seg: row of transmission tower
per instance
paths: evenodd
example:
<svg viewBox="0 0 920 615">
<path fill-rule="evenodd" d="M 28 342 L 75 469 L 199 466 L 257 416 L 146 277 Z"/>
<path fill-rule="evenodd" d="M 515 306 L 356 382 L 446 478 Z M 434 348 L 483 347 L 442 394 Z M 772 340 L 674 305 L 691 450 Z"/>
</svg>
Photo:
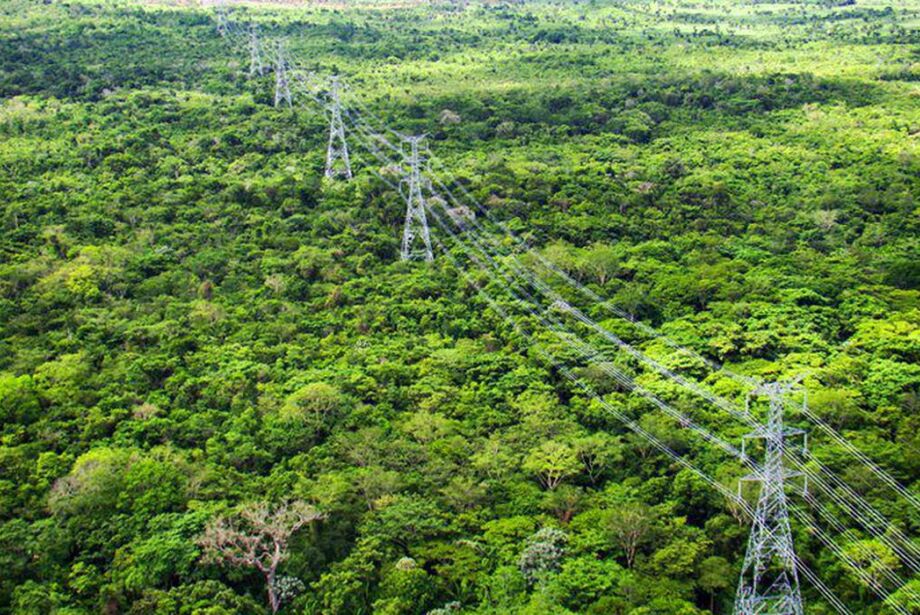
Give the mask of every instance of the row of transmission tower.
<svg viewBox="0 0 920 615">
<path fill-rule="evenodd" d="M 744 439 L 738 457 L 752 471 L 744 480 L 758 482 L 760 489 L 755 506 L 751 507 L 739 495 L 723 494 L 739 503 L 753 520 L 735 598 L 734 615 L 804 615 L 799 576 L 799 569 L 839 612 L 849 614 L 847 608 L 827 590 L 796 555 L 790 521 L 790 504 L 787 500 L 787 483 L 795 476 L 813 476 L 803 464 L 790 455 L 790 441 L 805 432 L 787 428 L 784 419 L 784 400 L 797 383 L 773 383 L 756 385 L 750 395 L 766 399 L 764 419 L 756 419 L 749 409 L 735 414 L 748 422 L 752 430 Z M 431 204 L 441 199 L 435 193 L 432 177 L 451 202 L 457 205 L 456 197 L 431 171 L 423 149 L 424 135 L 409 136 L 399 135 L 399 145 L 393 144 L 362 121 L 358 121 L 342 103 L 343 84 L 337 76 L 329 79 L 318 96 L 314 90 L 305 93 L 326 110 L 329 122 L 324 176 L 329 180 L 353 178 L 353 173 L 348 140 L 349 134 L 383 165 L 401 168 L 403 177 L 396 187 L 380 173 L 371 169 L 381 180 L 398 189 L 406 204 L 400 255 L 405 260 L 433 261 L 432 239 L 427 212 L 453 237 Z M 274 46 L 271 69 L 274 73 L 274 103 L 276 107 L 293 107 L 292 76 L 298 73 L 280 43 Z M 268 69 L 263 63 L 263 48 L 254 25 L 243 36 L 249 48 L 251 77 L 263 76 Z M 553 299 L 555 304 L 563 303 L 549 287 L 525 271 L 512 255 L 511 265 L 531 286 Z M 496 260 L 470 232 L 470 242 L 475 243 L 481 257 L 472 257 L 477 263 L 497 267 Z M 216 27 L 222 36 L 228 36 L 234 26 L 220 10 Z M 759 441 L 757 460 L 748 453 L 746 442 Z M 714 487 L 719 488 L 706 474 L 681 460 L 682 465 L 690 468 Z M 625 345 L 636 357 L 658 369 L 660 365 Z M 399 159 L 395 161 L 379 149 L 380 143 L 399 154 Z M 549 264 L 542 265 L 569 283 L 578 284 Z M 692 419 L 673 411 L 682 426 L 693 426 Z M 710 434 L 707 439 L 730 451 L 734 448 Z M 521 281 L 507 277 L 503 279 L 515 297 L 513 289 Z M 699 393 L 691 384 L 669 372 L 669 377 Z M 627 426 L 651 441 L 655 438 L 627 422 Z M 581 314 L 584 323 L 603 331 L 599 325 Z M 886 474 L 886 481 L 899 491 L 904 489 Z M 600 304 L 601 300 L 588 289 L 579 288 Z M 707 399 L 725 407 L 725 401 L 708 395 Z M 450 219 L 453 212 L 466 208 L 459 206 L 445 212 Z M 793 471 L 788 464 L 791 458 L 800 471 Z M 875 512 L 867 505 L 856 513 Z M 490 214 L 477 203 L 472 202 L 485 216 Z M 624 346 L 615 336 L 607 339 Z M 538 312 L 531 312 L 538 320 L 544 317 Z M 895 612 L 905 615 L 906 611 L 896 608 Z M 537 252 L 534 256 L 540 263 L 542 258 Z M 495 308 L 504 317 L 501 306 Z"/>
<path fill-rule="evenodd" d="M 399 189 L 406 203 L 406 210 L 400 254 L 403 260 L 421 259 L 429 262 L 434 259 L 423 193 L 431 191 L 431 185 L 421 172 L 424 162 L 419 146 L 424 136 L 405 136 L 406 151 L 403 162 L 406 169 Z M 325 106 L 329 120 L 328 138 L 324 176 L 328 179 L 344 178 L 351 179 L 353 174 L 347 140 L 341 97 L 341 82 L 337 76 L 332 76 L 329 80 L 327 99 Z M 289 60 L 280 42 L 275 45 L 272 66 L 274 74 L 274 107 L 293 107 Z M 260 77 L 266 74 L 262 59 L 262 45 L 256 28 L 252 24 L 247 33 L 250 58 L 250 77 Z M 226 35 L 228 24 L 225 13 L 218 12 L 218 31 L 222 36 Z"/>
<path fill-rule="evenodd" d="M 735 601 L 735 615 L 804 615 L 785 493 L 785 481 L 791 475 L 784 464 L 785 442 L 789 433 L 783 426 L 781 397 L 785 391 L 780 384 L 763 385 L 757 392 L 768 396 L 769 410 L 766 423 L 749 437 L 764 441 L 764 460 L 748 478 L 761 484 L 760 494 L 754 511 L 752 527 Z M 406 204 L 400 253 L 402 259 L 433 261 L 433 253 L 427 216 L 425 194 L 432 194 L 431 182 L 423 172 L 424 161 L 420 148 L 424 135 L 402 137 L 406 150 L 403 161 L 406 171 L 399 187 Z M 325 174 L 328 179 L 353 177 L 341 100 L 341 81 L 336 75 L 329 79 L 326 107 L 329 121 Z M 274 77 L 274 105 L 292 107 L 293 103 L 287 56 L 279 42 L 274 49 L 273 67 Z M 262 47 L 255 27 L 251 26 L 248 33 L 251 77 L 263 76 Z M 218 19 L 218 31 L 226 33 L 227 23 Z"/>
<path fill-rule="evenodd" d="M 790 432 L 783 427 L 783 384 L 766 384 L 754 392 L 768 396 L 769 408 L 766 424 L 747 438 L 763 440 L 764 444 L 764 460 L 747 479 L 759 482 L 761 486 L 737 593 L 734 611 L 736 615 L 804 615 L 795 561 L 795 554 L 785 494 L 785 481 L 791 475 L 784 464 L 785 444 Z M 406 204 L 400 255 L 402 259 L 434 260 L 427 215 L 425 194 L 431 194 L 431 182 L 422 172 L 424 161 L 419 149 L 424 135 L 402 137 L 408 149 L 403 159 L 408 169 L 399 187 Z M 325 175 L 328 179 L 353 177 L 346 137 L 341 98 L 341 84 L 338 76 L 332 76 L 329 81 L 327 109 L 329 120 Z M 275 62 L 275 106 L 292 105 L 285 55 L 278 45 Z M 251 74 L 262 74 L 255 31 L 251 30 Z"/>
</svg>

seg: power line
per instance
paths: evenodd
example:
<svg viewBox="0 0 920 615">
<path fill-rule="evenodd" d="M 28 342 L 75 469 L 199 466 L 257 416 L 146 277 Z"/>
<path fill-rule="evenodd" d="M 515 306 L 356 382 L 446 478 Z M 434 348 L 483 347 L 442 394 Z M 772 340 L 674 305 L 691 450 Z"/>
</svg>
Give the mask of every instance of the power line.
<svg viewBox="0 0 920 615">
<path fill-rule="evenodd" d="M 408 213 L 409 209 L 413 207 L 420 209 L 422 217 L 425 213 L 425 200 L 421 195 L 421 189 L 424 182 L 430 191 L 427 181 L 422 176 L 420 168 L 421 162 L 418 147 L 419 138 L 411 138 L 407 140 L 413 152 L 407 156 L 405 161 L 409 166 L 409 173 L 402 185 L 409 185 L 409 190 L 408 195 L 415 193 L 417 197 L 413 198 L 404 193 L 407 198 L 407 217 L 406 224 L 407 228 L 410 220 Z M 360 136 L 361 144 L 368 148 L 375 157 L 382 160 L 388 160 L 388 156 L 381 151 L 381 147 L 393 149 L 392 144 L 357 114 L 352 113 L 344 107 L 339 106 L 339 122 L 343 124 L 342 119 L 343 114 L 350 119 L 353 128 Z M 635 351 L 638 354 L 633 354 L 634 358 L 638 359 L 646 365 L 678 383 L 683 387 L 691 390 L 711 402 L 721 406 L 724 400 L 710 394 L 704 389 L 695 384 L 647 357 L 642 353 Z M 670 346 L 682 352 L 686 352 L 699 358 L 706 362 L 706 364 L 717 370 L 722 369 L 727 375 L 731 375 L 727 370 L 690 350 L 683 348 L 665 336 L 640 323 L 639 329 L 664 341 Z M 584 324 L 616 345 L 622 350 L 626 350 L 631 347 L 618 337 L 619 343 L 608 335 L 604 335 L 604 329 L 582 314 L 578 309 L 569 312 L 575 314 L 580 323 Z M 557 270 L 554 265 L 549 261 L 544 259 L 538 252 L 527 246 L 528 251 L 537 256 L 537 260 L 546 268 L 551 271 L 560 273 L 563 280 L 573 283 L 580 289 L 589 293 L 594 293 L 590 289 L 582 286 L 562 270 Z M 590 347 L 580 342 L 574 342 L 579 339 L 563 326 L 559 325 L 557 320 L 557 325 L 548 328 L 558 335 L 562 335 L 561 340 L 565 341 L 566 337 L 569 337 L 569 347 L 578 347 L 583 351 Z M 534 288 L 545 294 L 549 288 L 543 284 L 541 279 L 531 274 L 528 278 L 532 285 L 536 280 L 540 285 Z M 430 260 L 431 249 L 427 229 L 427 219 L 425 218 L 424 226 L 425 232 L 426 260 Z M 623 383 L 630 380 L 628 376 L 618 370 L 611 370 L 610 375 L 616 378 L 619 382 Z M 473 199 L 471 200 L 481 211 L 485 211 L 487 217 L 491 219 L 490 212 L 484 210 L 478 202 Z M 600 297 L 595 294 L 595 303 L 601 305 L 607 305 Z M 282 58 L 285 67 L 293 65 L 293 62 L 288 63 L 285 57 L 280 53 L 277 55 Z M 288 107 L 292 105 L 290 90 L 288 89 L 286 100 Z M 392 187 L 392 183 L 381 175 L 375 172 L 377 176 Z M 224 26 L 222 34 L 226 36 L 229 32 L 232 35 L 230 28 Z M 278 97 L 277 76 L 276 71 L 276 106 L 279 102 Z M 752 380 L 746 377 L 740 377 L 743 382 L 750 384 Z M 750 420 L 749 416 L 745 417 L 743 414 L 739 414 L 735 417 Z M 344 135 L 344 127 L 343 125 L 341 143 L 345 144 Z M 315 99 L 308 90 L 305 95 Z M 437 220 L 442 222 L 439 215 L 432 211 L 436 216 Z M 404 228 L 404 246 L 406 243 L 406 233 Z M 518 239 L 511 233 L 512 237 L 518 242 L 523 241 Z M 709 441 L 718 445 L 718 440 L 709 440 Z M 903 490 L 895 480 L 893 484 Z M 458 184 L 463 192 L 466 192 L 462 185 Z M 878 469 L 884 476 L 888 476 L 884 472 Z M 455 240 L 459 241 L 456 236 L 452 234 Z M 917 500 L 908 498 L 913 503 Z M 413 182 L 414 176 L 419 180 Z M 620 317 L 627 316 L 623 312 Z M 866 519 L 863 515 L 858 519 Z M 364 142 L 364 139 L 368 139 L 369 143 Z M 860 497 L 857 501 L 864 502 Z M 332 136 L 332 130 L 330 130 L 330 139 Z M 628 321 L 633 322 L 631 318 L 627 318 Z M 590 355 L 585 355 L 590 361 Z M 782 463 L 782 454 L 780 457 L 780 463 Z M 512 259 L 516 261 L 516 257 L 512 256 Z M 871 467 L 875 471 L 876 465 Z M 911 495 L 904 490 L 904 494 Z M 793 561 L 796 559 L 793 552 Z M 226 18 L 223 22 L 227 25 Z M 522 275 L 520 270 L 517 275 Z M 869 510 L 874 510 L 870 505 Z M 441 245 L 439 241 L 435 238 L 439 245 Z M 835 480 L 839 480 L 831 474 Z M 716 488 L 721 492 L 724 490 Z M 488 254 L 484 250 L 483 254 Z M 838 604 L 833 604 L 837 608 Z M 450 195 L 456 201 L 456 198 Z M 720 487 L 723 486 L 714 483 Z M 525 241 L 523 245 L 527 245 Z M 861 462 L 865 463 L 861 458 Z M 845 485 L 841 480 L 840 482 Z"/>
<path fill-rule="evenodd" d="M 772 534 L 770 533 L 776 530 L 772 523 L 763 523 L 762 521 L 761 525 L 763 529 L 760 533 L 760 538 L 755 542 L 760 546 L 756 551 L 762 555 L 774 552 L 768 539 Z M 776 497 L 776 489 L 767 490 L 767 494 L 761 497 L 768 503 L 763 505 L 764 510 L 769 510 L 772 506 L 770 503 L 775 502 Z M 764 604 L 765 602 L 764 598 L 769 596 L 769 592 L 767 595 L 760 595 L 758 600 L 750 600 L 742 604 L 743 607 L 752 608 L 757 604 Z M 435 216 L 435 220 L 439 223 L 440 227 L 448 231 L 459 245 L 463 245 L 454 233 L 450 231 L 446 227 L 439 215 L 432 211 Z M 780 578 L 787 578 L 794 577 L 795 573 L 795 569 L 789 570 L 789 561 L 787 558 L 787 572 L 783 574 Z M 785 544 L 789 545 L 789 549 L 785 552 L 791 553 L 794 558 L 794 552 L 791 548 L 791 539 L 788 532 L 783 533 L 786 537 Z M 532 315 L 535 315 L 542 320 L 545 326 L 552 328 L 552 326 L 546 323 L 546 321 L 541 314 L 538 314 L 530 310 Z M 880 589 L 873 586 L 873 589 L 882 597 L 886 596 L 884 589 Z M 793 605 L 797 604 L 793 598 L 786 599 L 784 603 Z M 472 258 L 479 263 L 480 268 L 483 269 L 487 266 L 475 257 Z M 851 560 L 846 563 L 852 568 L 856 565 Z M 523 300 L 511 291 L 511 293 L 519 302 Z M 720 485 L 718 490 L 726 496 L 725 491 Z M 705 477 L 710 484 L 713 484 L 711 477 L 705 476 Z M 765 589 L 776 589 L 776 585 L 771 585 Z M 504 288 L 508 289 L 512 287 L 508 284 L 504 284 Z M 757 466 L 752 464 L 747 460 L 749 465 L 757 469 Z M 861 573 L 857 566 L 855 569 L 859 576 Z M 756 613 L 765 613 L 769 611 L 759 611 L 755 610 Z M 770 612 L 782 613 L 784 611 L 778 610 Z M 730 497 L 734 501 L 738 500 L 734 497 Z M 776 456 L 773 457 L 774 463 L 776 460 Z M 797 580 L 795 583 L 795 587 L 797 587 Z M 772 485 L 775 487 L 775 480 Z M 763 543 L 767 543 L 765 548 Z M 742 610 L 741 612 L 751 612 Z M 490 259 L 487 255 L 486 259 Z M 796 591 L 793 595 L 797 595 Z"/>
<path fill-rule="evenodd" d="M 824 466 L 819 464 L 820 469 L 831 477 L 853 500 L 856 504 L 844 505 L 844 509 L 879 539 L 901 556 L 916 569 L 916 560 L 911 553 L 916 553 L 916 549 L 898 529 L 894 527 L 867 502 L 858 495 Z M 608 331 L 573 308 L 568 308 L 568 312 L 573 314 L 582 322 L 642 362 L 691 391 L 756 429 L 758 425 L 747 411 L 742 412 L 734 408 L 730 402 L 711 393 L 663 366 L 636 350 Z M 797 471 L 803 472 L 817 484 L 825 485 L 824 480 L 817 476 L 799 459 L 795 458 L 791 460 Z M 877 528 L 865 516 L 859 509 L 870 515 L 878 522 L 890 528 L 893 535 L 901 540 L 903 547 Z M 436 178 L 437 185 L 453 199 L 453 195 L 445 185 Z M 519 264 L 519 271 L 528 271 L 523 275 L 530 275 L 531 279 L 540 280 Z M 828 488 L 828 492 L 839 501 L 839 497 Z M 513 254 L 509 256 L 512 262 L 519 262 Z"/>
<path fill-rule="evenodd" d="M 744 421 L 756 430 L 760 425 L 753 420 L 748 412 L 741 412 L 733 410 L 730 403 L 722 399 L 707 393 L 705 390 L 690 386 L 690 388 L 705 398 L 731 413 L 737 418 Z M 907 561 L 911 561 L 909 555 L 900 548 L 898 544 L 893 542 L 886 536 L 868 524 L 868 526 L 879 539 L 905 558 Z M 808 468 L 804 466 L 800 460 L 794 457 L 793 461 L 799 470 L 806 473 L 813 478 L 816 483 L 824 485 L 823 481 L 818 477 L 814 476 Z M 603 329 L 598 329 L 598 325 L 580 314 L 580 320 L 603 332 Z M 530 276 L 533 284 L 536 279 L 535 285 L 545 291 L 547 287 L 545 285 L 541 285 L 538 279 Z M 854 518 L 866 525 L 866 518 L 854 514 Z M 632 351 L 633 356 L 643 359 L 643 354 Z M 688 419 L 680 419 L 682 425 L 691 425 Z M 557 302 L 557 306 L 562 303 L 558 296 L 554 294 L 552 296 Z M 676 375 L 668 374 L 665 369 L 663 373 L 674 379 Z M 679 382 L 686 386 L 692 384 L 686 381 Z M 511 260 L 512 263 L 516 262 L 516 258 L 512 255 Z M 850 506 L 847 510 L 852 513 L 855 512 Z M 662 371 L 661 367 L 656 365 L 657 371 Z M 572 311 L 570 307 L 565 311 Z M 615 337 L 613 341 L 619 341 Z M 836 494 L 830 493 L 836 498 Z M 646 357 L 644 360 L 651 361 Z M 608 332 L 607 336 L 609 339 L 610 335 Z M 677 377 L 679 381 L 682 379 Z"/>
<path fill-rule="evenodd" d="M 436 215 L 436 221 L 440 221 L 439 224 L 441 224 L 442 228 L 444 227 L 443 223 L 440 218 L 440 216 Z M 491 261 L 491 258 L 490 257 L 486 257 L 489 258 Z M 433 214 L 436 212 L 432 212 Z M 480 249 L 481 250 L 482 250 L 481 246 Z M 555 329 L 554 327 L 551 328 Z M 507 278 L 506 281 L 508 281 Z"/>
<path fill-rule="evenodd" d="M 503 222 L 494 220 L 494 216 L 483 206 L 458 182 L 458 189 L 486 218 L 495 223 L 517 244 L 533 255 L 538 263 L 547 270 L 558 276 L 570 286 L 582 293 L 596 305 L 609 311 L 646 334 L 665 343 L 681 353 L 701 361 L 713 370 L 724 374 L 743 384 L 756 386 L 756 381 L 748 377 L 735 373 L 688 348 L 682 346 L 648 326 L 634 320 L 631 316 L 576 280 L 529 245 L 524 239 L 519 237 Z M 803 415 L 818 426 L 826 434 L 870 469 L 872 473 L 909 502 L 916 508 L 920 509 L 920 501 L 870 459 L 818 417 L 808 410 L 807 406 L 802 406 L 801 410 Z M 435 157 L 428 157 L 434 164 L 442 166 Z"/>
<path fill-rule="evenodd" d="M 655 365 L 656 369 L 664 373 L 673 379 L 675 378 L 682 384 L 690 388 L 705 398 L 731 413 L 737 418 L 743 420 L 753 427 L 758 429 L 758 424 L 750 417 L 749 413 L 743 413 L 733 410 L 730 403 L 722 399 L 712 395 L 702 389 L 695 387 L 690 383 L 673 374 L 669 374 L 666 369 L 663 371 L 659 365 Z M 870 526 L 874 534 L 894 550 L 910 561 L 909 555 L 904 552 L 897 544 L 893 542 L 887 537 Z M 803 471 L 813 476 L 809 469 L 801 464 L 800 460 L 794 458 L 794 463 Z M 584 322 L 603 332 L 603 329 L 599 329 L 597 325 L 580 314 L 580 319 Z M 632 351 L 633 355 L 648 362 L 650 360 L 636 351 Z M 853 516 L 862 523 L 866 523 L 864 517 L 858 516 Z M 681 419 L 681 425 L 687 425 L 691 424 L 685 419 Z M 823 484 L 820 478 L 812 477 L 817 483 Z M 545 290 L 546 286 L 537 282 L 537 286 Z M 558 295 L 553 295 L 557 302 L 557 306 L 560 302 Z M 511 261 L 516 263 L 516 258 L 512 256 Z M 531 277 L 530 280 L 536 280 L 536 278 Z M 619 341 L 615 337 L 613 341 Z M 610 338 L 609 332 L 606 337 Z M 441 188 L 446 188 L 442 184 Z M 571 311 L 570 307 L 567 311 Z M 852 508 L 848 509 L 852 512 Z"/>
</svg>

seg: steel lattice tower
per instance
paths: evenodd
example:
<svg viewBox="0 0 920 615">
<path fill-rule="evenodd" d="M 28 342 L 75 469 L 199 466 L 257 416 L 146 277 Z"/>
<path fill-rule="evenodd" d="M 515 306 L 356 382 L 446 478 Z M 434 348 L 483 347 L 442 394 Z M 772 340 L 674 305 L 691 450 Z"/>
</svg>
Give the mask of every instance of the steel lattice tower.
<svg viewBox="0 0 920 615">
<path fill-rule="evenodd" d="M 769 405 L 766 421 L 758 430 L 745 437 L 763 440 L 764 446 L 764 460 L 746 480 L 758 481 L 761 485 L 733 610 L 735 615 L 804 615 L 785 491 L 786 479 L 799 474 L 787 471 L 784 462 L 787 438 L 792 435 L 802 435 L 802 430 L 786 430 L 783 421 L 783 396 L 794 384 L 776 382 L 760 385 L 750 394 L 767 397 Z"/>
<path fill-rule="evenodd" d="M 258 33 L 254 24 L 251 23 L 249 33 L 250 64 L 250 77 L 264 76 L 264 67 L 261 58 L 261 47 L 258 37 Z"/>
<path fill-rule="evenodd" d="M 219 35 L 223 37 L 226 35 L 228 26 L 228 20 L 225 7 L 219 6 L 216 9 L 217 27 L 217 31 Z"/>
<path fill-rule="evenodd" d="M 421 173 L 421 158 L 419 152 L 419 144 L 424 136 L 414 136 L 405 138 L 411 149 L 407 159 L 410 169 L 408 177 L 403 180 L 406 190 L 403 194 L 406 200 L 407 205 L 401 251 L 401 259 L 408 260 L 422 257 L 429 262 L 433 260 L 429 229 L 425 209 L 425 202 L 422 191 L 423 182 L 427 183 Z M 423 245 L 420 249 L 415 247 L 416 239 L 421 239 Z"/>
<path fill-rule="evenodd" d="M 345 135 L 340 98 L 340 83 L 337 76 L 332 76 L 330 84 L 330 102 L 328 106 L 330 117 L 329 137 L 327 149 L 325 176 L 330 179 L 342 174 L 349 179 L 353 177 Z M 341 162 L 341 168 L 337 163 Z"/>
<path fill-rule="evenodd" d="M 280 106 L 282 102 L 286 102 L 288 107 L 292 107 L 292 97 L 287 72 L 287 65 L 282 46 L 279 42 L 275 50 L 274 66 L 275 78 L 275 86 L 274 107 Z"/>
</svg>

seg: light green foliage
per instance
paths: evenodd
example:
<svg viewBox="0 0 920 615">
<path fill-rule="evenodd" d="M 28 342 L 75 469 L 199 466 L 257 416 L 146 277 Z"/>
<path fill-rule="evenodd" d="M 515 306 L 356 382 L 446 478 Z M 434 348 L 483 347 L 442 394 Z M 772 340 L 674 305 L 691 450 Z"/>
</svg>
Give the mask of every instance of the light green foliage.
<svg viewBox="0 0 920 615">
<path fill-rule="evenodd" d="M 627 567 L 631 568 L 641 547 L 648 543 L 652 538 L 655 527 L 655 510 L 641 502 L 621 502 L 610 508 L 605 516 L 605 528 L 609 535 L 611 541 L 622 551 Z"/>
<path fill-rule="evenodd" d="M 133 450 L 98 447 L 77 458 L 68 474 L 55 481 L 47 499 L 51 511 L 59 520 L 75 528 L 92 529 L 92 533 L 85 538 L 90 541 L 105 540 L 106 531 L 130 532 L 132 528 L 139 528 L 158 514 L 181 510 L 187 501 L 187 478 L 183 461 L 169 451 L 157 450 L 145 455 Z M 109 544 L 106 550 L 113 550 L 116 545 Z"/>
<path fill-rule="evenodd" d="M 605 432 L 596 432 L 575 440 L 575 447 L 576 454 L 592 484 L 596 484 L 601 478 L 623 459 L 623 447 L 620 439 Z"/>
<path fill-rule="evenodd" d="M 488 549 L 501 561 L 508 563 L 514 561 L 519 551 L 519 546 L 535 531 L 535 522 L 532 518 L 523 516 L 505 517 L 489 521 L 483 524 L 483 540 Z"/>
<path fill-rule="evenodd" d="M 711 556 L 701 562 L 699 568 L 700 572 L 699 583 L 702 588 L 710 592 L 728 587 L 732 584 L 731 571 L 729 564 L 724 558 L 717 556 Z"/>
<path fill-rule="evenodd" d="M 421 614 L 425 613 L 434 595 L 433 580 L 424 569 L 419 568 L 411 558 L 405 558 L 396 562 L 388 572 L 383 575 L 380 584 L 380 596 L 373 605 L 374 612 L 388 615 Z"/>
<path fill-rule="evenodd" d="M 747 470 L 610 375 L 621 372 L 735 446 L 750 428 L 631 357 L 607 338 L 559 310 L 544 312 L 603 353 L 589 361 L 528 315 L 521 324 L 606 403 L 565 377 L 481 299 L 482 288 L 513 314 L 523 312 L 506 283 L 469 265 L 472 282 L 441 256 L 431 266 L 399 262 L 402 197 L 372 173 L 382 166 L 349 130 L 355 180 L 330 184 L 322 179 L 327 123 L 319 108 L 273 109 L 271 76 L 249 80 L 246 53 L 216 35 L 211 8 L 158 0 L 5 0 L 0 7 L 0 614 L 256 615 L 266 613 L 266 582 L 256 571 L 206 564 L 195 541 L 206 523 L 246 502 L 304 500 L 329 517 L 294 536 L 278 572 L 287 614 L 409 613 L 686 615 L 729 612 L 748 530 L 744 511 L 613 417 L 629 418 L 733 492 Z M 267 44 L 277 36 L 318 75 L 339 74 L 351 86 L 344 98 L 403 133 L 423 133 L 448 173 L 495 216 L 569 275 L 615 305 L 626 319 L 578 295 L 480 214 L 485 236 L 527 264 L 581 311 L 662 365 L 741 405 L 745 387 L 630 323 L 640 319 L 697 353 L 754 378 L 781 379 L 805 372 L 810 408 L 915 493 L 920 472 L 920 164 L 916 51 L 920 21 L 917 3 L 889 0 L 758 2 L 712 0 L 479 3 L 357 0 L 346 2 L 232 3 L 236 20 L 256 23 Z M 810 451 L 910 537 L 919 531 L 916 515 L 822 431 L 810 431 Z M 799 553 L 856 614 L 878 615 L 887 607 L 795 520 Z M 869 576 L 908 575 L 906 563 L 861 532 L 840 541 Z M 916 610 L 914 579 L 887 601 Z M 567 537 L 564 547 L 533 536 L 550 525 Z M 795 398 L 788 411 L 790 426 L 807 427 Z M 832 608 L 808 588 L 809 613 Z M 449 239 L 432 221 L 435 239 Z"/>
<path fill-rule="evenodd" d="M 37 418 L 40 411 L 39 401 L 32 378 L 27 375 L 17 377 L 9 374 L 1 374 L 0 379 L 0 413 L 0 419 L 4 422 L 11 422 L 29 423 Z"/>
<path fill-rule="evenodd" d="M 855 566 L 874 583 L 880 583 L 885 574 L 896 570 L 900 564 L 898 557 L 890 548 L 876 540 L 855 540 L 844 546 L 844 553 Z M 856 571 L 851 569 L 849 574 L 856 575 Z"/>
<path fill-rule="evenodd" d="M 698 615 L 704 612 L 685 600 L 658 598 L 644 606 L 631 610 L 629 615 Z"/>
<path fill-rule="evenodd" d="M 894 610 L 895 608 L 906 609 L 909 613 L 920 609 L 920 601 L 916 597 L 920 588 L 920 582 L 914 579 L 912 579 L 905 584 L 902 588 L 892 594 L 886 601 L 886 606 Z"/>
<path fill-rule="evenodd" d="M 323 382 L 316 382 L 302 386 L 288 396 L 282 408 L 282 416 L 289 420 L 320 423 L 334 413 L 342 409 L 343 400 L 341 392 L 334 386 Z"/>
<path fill-rule="evenodd" d="M 552 490 L 559 486 L 563 480 L 579 471 L 580 467 L 576 450 L 564 442 L 550 440 L 545 442 L 528 453 L 523 462 L 522 468 L 526 471 L 535 474 L 546 489 Z"/>
<path fill-rule="evenodd" d="M 56 483 L 51 494 L 50 505 L 52 511 L 63 514 L 91 514 L 95 512 L 110 513 L 115 510 L 121 498 L 125 484 L 125 472 L 133 460 L 132 452 L 119 449 L 101 448 L 92 450 L 77 458 L 70 472 Z"/>
</svg>

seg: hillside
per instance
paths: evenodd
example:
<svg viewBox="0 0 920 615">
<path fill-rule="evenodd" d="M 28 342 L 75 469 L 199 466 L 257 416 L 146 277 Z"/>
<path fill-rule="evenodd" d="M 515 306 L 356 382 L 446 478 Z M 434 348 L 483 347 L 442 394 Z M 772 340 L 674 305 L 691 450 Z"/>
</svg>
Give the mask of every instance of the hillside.
<svg viewBox="0 0 920 615">
<path fill-rule="evenodd" d="M 831 470 L 843 485 L 810 487 L 827 509 L 793 495 L 792 535 L 798 556 L 854 614 L 920 613 L 920 509 L 920 381 L 920 7 L 909 1 L 812 2 L 646 1 L 304 5 L 231 4 L 234 22 L 259 26 L 269 64 L 273 40 L 321 76 L 338 74 L 347 85 L 342 102 L 383 134 L 423 134 L 449 185 L 485 208 L 455 241 L 432 217 L 433 263 L 399 259 L 406 203 L 361 132 L 347 132 L 355 178 L 324 180 L 328 119 L 309 99 L 275 108 L 272 74 L 251 78 L 247 49 L 217 32 L 213 8 L 116 0 L 6 0 L 0 14 L 0 613 L 260 614 L 271 612 L 263 573 L 209 556 L 208 533 L 265 504 L 303 515 L 273 586 L 281 613 L 386 614 L 462 613 L 676 615 L 731 613 L 751 525 L 743 510 L 688 468 L 689 464 L 734 494 L 745 466 L 698 436 L 683 416 L 737 448 L 751 427 L 701 400 L 666 371 L 743 408 L 746 377 L 767 382 L 802 379 L 790 398 L 786 422 L 809 433 L 805 468 Z M 541 258 L 554 263 L 573 283 L 543 271 L 550 288 L 532 308 L 521 297 L 542 289 L 518 281 L 524 266 L 540 273 Z M 581 357 L 545 320 L 558 321 L 604 355 Z M 806 614 L 835 613 L 828 598 L 802 578 Z M 821 541 L 817 526 L 830 533 L 856 569 Z M 755 397 L 751 412 L 761 422 L 768 404 Z M 746 482 L 741 494 L 754 506 L 758 488 Z M 584 298 L 583 287 L 616 308 Z"/>
</svg>

